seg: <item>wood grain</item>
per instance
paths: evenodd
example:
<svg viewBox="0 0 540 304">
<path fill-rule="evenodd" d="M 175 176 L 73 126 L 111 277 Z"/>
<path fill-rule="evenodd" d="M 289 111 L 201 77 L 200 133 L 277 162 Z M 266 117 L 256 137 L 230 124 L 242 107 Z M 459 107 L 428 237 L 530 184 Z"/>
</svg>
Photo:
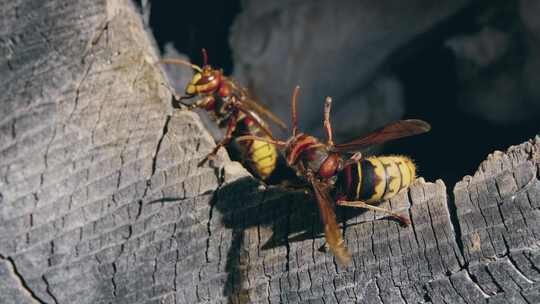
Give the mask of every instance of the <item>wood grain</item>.
<svg viewBox="0 0 540 304">
<path fill-rule="evenodd" d="M 230 161 L 224 152 L 203 168 L 196 165 L 212 148 L 214 142 L 195 113 L 171 109 L 171 98 L 150 41 L 134 8 L 126 1 L 100 1 L 42 2 L 14 1 L 1 6 L 0 59 L 1 88 L 0 155 L 0 303 L 444 303 L 537 303 L 540 299 L 540 252 L 538 248 L 540 231 L 539 138 L 489 156 L 474 175 L 457 183 L 451 196 L 441 180 L 431 183 L 420 179 L 407 191 L 383 205 L 411 216 L 412 227 L 404 228 L 378 214 L 343 207 L 337 210 L 354 261 L 347 267 L 339 266 L 325 248 L 314 200 L 301 193 L 286 193 L 277 188 L 261 189 L 240 165 Z"/>
</svg>

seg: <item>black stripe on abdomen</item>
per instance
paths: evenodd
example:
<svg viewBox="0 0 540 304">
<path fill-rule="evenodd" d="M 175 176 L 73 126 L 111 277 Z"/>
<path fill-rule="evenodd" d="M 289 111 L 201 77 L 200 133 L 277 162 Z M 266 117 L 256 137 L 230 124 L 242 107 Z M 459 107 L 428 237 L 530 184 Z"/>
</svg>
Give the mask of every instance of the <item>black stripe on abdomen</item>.
<svg viewBox="0 0 540 304">
<path fill-rule="evenodd" d="M 337 184 L 337 190 L 338 198 L 342 199 L 351 200 L 355 199 L 357 183 L 358 183 L 358 179 L 356 163 L 343 167 L 343 170 L 339 171 L 338 175 Z"/>
<path fill-rule="evenodd" d="M 362 160 L 357 163 L 357 167 L 359 164 L 362 177 L 361 182 L 360 188 L 357 199 L 360 200 L 366 200 L 372 197 L 375 193 L 375 187 L 379 178 L 375 175 L 375 168 L 372 163 L 366 160 Z M 358 180 L 358 175 L 356 170 L 354 175 L 357 176 L 357 182 Z"/>
</svg>

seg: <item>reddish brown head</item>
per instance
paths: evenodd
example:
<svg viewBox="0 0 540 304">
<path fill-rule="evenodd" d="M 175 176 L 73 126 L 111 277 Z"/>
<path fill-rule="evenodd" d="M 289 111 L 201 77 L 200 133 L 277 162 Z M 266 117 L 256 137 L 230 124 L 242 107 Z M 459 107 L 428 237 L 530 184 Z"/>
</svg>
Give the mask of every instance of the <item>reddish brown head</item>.
<svg viewBox="0 0 540 304">
<path fill-rule="evenodd" d="M 191 95 L 203 93 L 212 93 L 220 89 L 222 82 L 223 76 L 221 71 L 212 68 L 208 63 L 208 59 L 206 50 L 202 48 L 203 58 L 203 63 L 202 71 L 195 73 L 192 79 L 186 88 L 186 94 Z"/>
<path fill-rule="evenodd" d="M 292 167 L 300 161 L 303 161 L 305 166 L 317 173 L 321 178 L 329 178 L 335 175 L 341 163 L 341 159 L 337 154 L 329 153 L 327 145 L 322 143 L 316 138 L 299 132 L 297 126 L 297 111 L 296 106 L 299 87 L 297 86 L 294 91 L 291 100 L 292 137 L 286 142 L 285 150 L 287 163 Z"/>
<path fill-rule="evenodd" d="M 287 141 L 283 141 L 269 138 L 265 138 L 253 136 L 241 136 L 238 141 L 252 140 L 254 139 L 264 141 L 275 145 L 282 148 L 285 152 L 285 157 L 289 166 L 293 168 L 298 168 L 299 163 L 302 163 L 302 167 L 307 168 L 322 178 L 330 178 L 334 176 L 342 164 L 342 160 L 338 154 L 330 152 L 329 145 L 321 142 L 317 138 L 299 132 L 297 127 L 296 102 L 299 90 L 298 85 L 293 92 L 291 103 L 292 135 Z"/>
<path fill-rule="evenodd" d="M 293 166 L 302 157 L 304 158 L 309 157 L 309 151 L 314 149 L 316 146 L 320 146 L 320 144 L 316 138 L 301 133 L 291 138 L 288 142 L 287 140 L 285 151 L 286 155 L 286 159 L 289 166 Z"/>
<path fill-rule="evenodd" d="M 341 164 L 341 159 L 337 154 L 329 152 L 325 144 L 321 143 L 317 138 L 300 133 L 297 136 L 293 137 L 288 141 L 286 143 L 285 150 L 286 158 L 288 165 L 294 167 L 299 162 L 303 162 L 305 167 L 307 167 L 316 172 L 319 177 L 325 178 L 329 178 L 335 175 Z"/>
</svg>

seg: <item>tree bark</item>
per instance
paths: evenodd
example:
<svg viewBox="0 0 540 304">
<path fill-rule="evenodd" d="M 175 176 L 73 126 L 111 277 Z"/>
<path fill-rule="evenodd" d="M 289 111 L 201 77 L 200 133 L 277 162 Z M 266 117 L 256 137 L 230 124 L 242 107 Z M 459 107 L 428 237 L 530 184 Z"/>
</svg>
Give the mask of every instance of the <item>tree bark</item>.
<svg viewBox="0 0 540 304">
<path fill-rule="evenodd" d="M 171 109 L 169 93 L 154 50 L 132 5 L 126 0 L 29 2 L 18 0 L 0 7 L 2 22 L 0 41 L 2 85 L 0 131 L 0 303 L 415 303 L 540 302 L 540 237 L 540 186 L 538 182 L 540 137 L 504 152 L 495 152 L 482 164 L 475 175 L 457 183 L 450 199 L 443 181 L 430 183 L 420 179 L 408 191 L 384 204 L 409 214 L 413 224 L 407 229 L 374 213 L 350 209 L 338 209 L 347 244 L 353 255 L 353 263 L 346 267 L 338 266 L 331 254 L 319 249 L 325 245 L 315 204 L 302 194 L 285 193 L 277 188 L 260 189 L 257 182 L 238 164 L 230 161 L 224 152 L 206 166 L 198 167 L 198 161 L 212 149 L 213 141 L 195 113 Z"/>
</svg>

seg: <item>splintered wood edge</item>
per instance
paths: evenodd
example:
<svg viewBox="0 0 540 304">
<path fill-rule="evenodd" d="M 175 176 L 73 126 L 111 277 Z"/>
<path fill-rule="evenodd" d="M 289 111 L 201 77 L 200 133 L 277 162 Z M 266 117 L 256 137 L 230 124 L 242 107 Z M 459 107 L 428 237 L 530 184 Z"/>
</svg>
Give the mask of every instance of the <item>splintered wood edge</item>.
<svg viewBox="0 0 540 304">
<path fill-rule="evenodd" d="M 463 275 L 466 280 L 461 282 L 470 287 L 469 295 L 477 294 L 472 298 L 498 300 L 536 302 L 539 296 L 540 266 L 539 234 L 540 228 L 540 186 L 538 182 L 540 166 L 540 136 L 519 145 L 509 147 L 505 152 L 497 151 L 492 153 L 481 163 L 473 176 L 466 176 L 454 186 L 453 224 L 458 232 L 456 236 L 466 264 Z"/>
</svg>

